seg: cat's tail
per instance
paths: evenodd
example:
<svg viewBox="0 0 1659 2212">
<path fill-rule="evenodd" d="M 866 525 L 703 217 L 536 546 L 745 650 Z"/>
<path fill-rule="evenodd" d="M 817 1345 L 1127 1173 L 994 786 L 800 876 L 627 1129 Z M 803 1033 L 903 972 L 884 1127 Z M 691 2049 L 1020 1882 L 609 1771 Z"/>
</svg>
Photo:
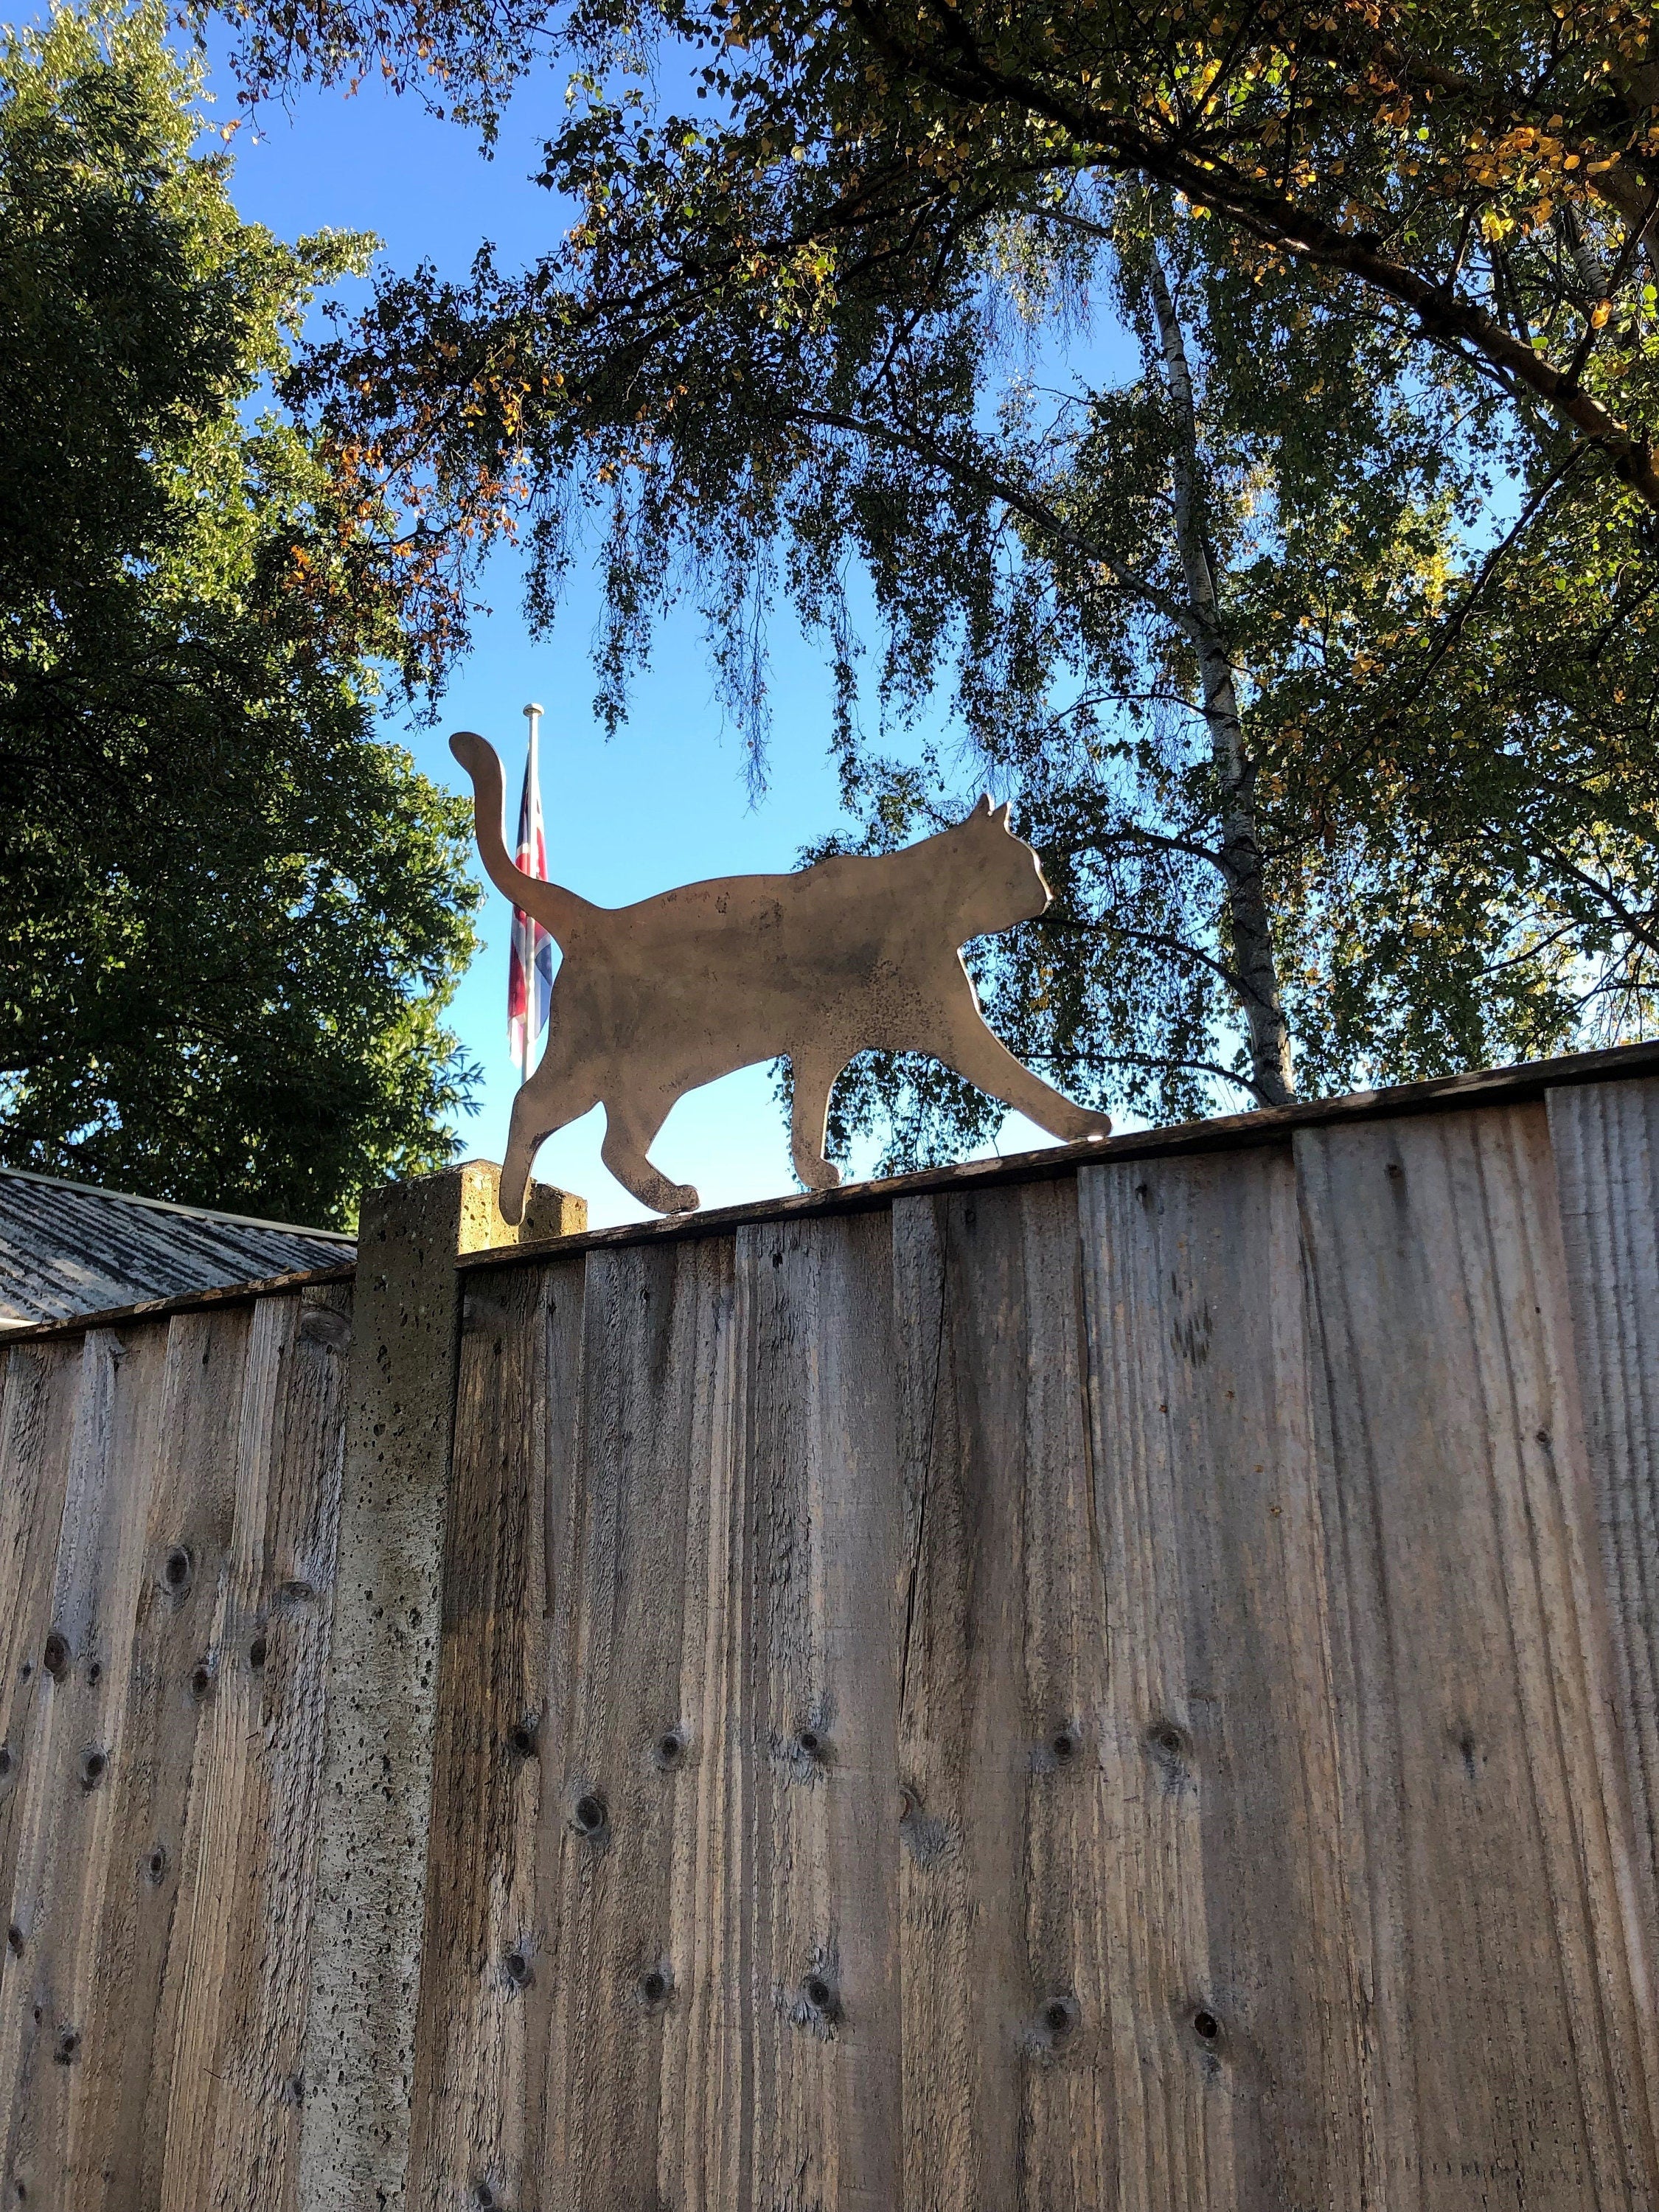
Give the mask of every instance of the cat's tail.
<svg viewBox="0 0 1659 2212">
<path fill-rule="evenodd" d="M 465 731 L 452 734 L 449 749 L 469 774 L 474 787 L 476 829 L 480 856 L 490 880 L 514 905 L 532 915 L 562 946 L 573 925 L 599 909 L 562 886 L 529 876 L 514 864 L 503 838 L 504 784 L 501 765 L 494 748 L 479 734 Z"/>
</svg>

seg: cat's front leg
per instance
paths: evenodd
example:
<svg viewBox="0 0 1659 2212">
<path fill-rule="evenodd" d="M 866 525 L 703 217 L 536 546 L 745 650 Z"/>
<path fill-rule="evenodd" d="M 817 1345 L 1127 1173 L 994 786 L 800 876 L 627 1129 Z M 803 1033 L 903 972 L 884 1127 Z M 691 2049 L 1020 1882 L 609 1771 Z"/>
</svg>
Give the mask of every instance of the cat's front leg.
<svg viewBox="0 0 1659 2212">
<path fill-rule="evenodd" d="M 790 1054 L 793 1092 L 791 1157 L 799 1180 L 810 1191 L 835 1188 L 842 1180 L 840 1170 L 824 1156 L 828 1106 L 834 1083 L 846 1064 L 846 1055 L 830 1052 L 805 1050 Z"/>
<path fill-rule="evenodd" d="M 1049 1133 L 1070 1142 L 1103 1139 L 1110 1134 L 1112 1122 L 1106 1114 L 1082 1106 L 1054 1089 L 1018 1060 L 985 1024 L 975 1006 L 952 1024 L 952 1033 L 923 1047 L 990 1096 L 1020 1111 Z"/>
</svg>

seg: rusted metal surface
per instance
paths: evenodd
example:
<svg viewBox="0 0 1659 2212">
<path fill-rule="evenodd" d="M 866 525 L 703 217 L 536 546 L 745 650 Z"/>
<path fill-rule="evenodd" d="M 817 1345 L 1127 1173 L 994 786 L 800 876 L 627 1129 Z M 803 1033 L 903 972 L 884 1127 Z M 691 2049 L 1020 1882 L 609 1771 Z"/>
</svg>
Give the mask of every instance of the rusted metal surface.
<svg viewBox="0 0 1659 2212">
<path fill-rule="evenodd" d="M 191 1208 L 0 1167 L 0 1330 L 131 1306 L 147 1300 L 334 1266 L 351 1259 L 356 1247 L 348 1235 Z"/>
</svg>

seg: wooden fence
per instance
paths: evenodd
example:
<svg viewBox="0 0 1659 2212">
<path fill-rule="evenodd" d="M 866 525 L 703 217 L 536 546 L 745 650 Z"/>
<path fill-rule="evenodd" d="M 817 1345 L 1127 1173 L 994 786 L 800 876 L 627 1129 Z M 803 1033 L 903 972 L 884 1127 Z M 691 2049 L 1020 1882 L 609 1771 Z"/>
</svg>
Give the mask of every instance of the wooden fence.
<svg viewBox="0 0 1659 2212">
<path fill-rule="evenodd" d="M 93 2211 L 500 2206 L 512 2212 L 1329 2212 L 1659 2208 L 1659 1055 L 1646 1049 L 1172 1132 L 660 1226 L 456 1255 L 466 1176 L 380 1194 L 366 1212 L 357 1273 L 11 1340 L 0 1411 L 0 1886 L 13 1901 L 0 1989 L 0 2202 Z"/>
</svg>

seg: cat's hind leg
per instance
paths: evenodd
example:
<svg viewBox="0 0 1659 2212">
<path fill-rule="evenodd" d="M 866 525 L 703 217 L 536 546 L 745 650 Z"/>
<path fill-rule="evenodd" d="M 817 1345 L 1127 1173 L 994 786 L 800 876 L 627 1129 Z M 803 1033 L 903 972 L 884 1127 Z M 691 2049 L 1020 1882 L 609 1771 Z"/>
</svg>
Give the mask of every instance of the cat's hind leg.
<svg viewBox="0 0 1659 2212">
<path fill-rule="evenodd" d="M 671 1182 L 650 1163 L 646 1152 L 662 1125 L 672 1100 L 614 1103 L 605 1100 L 607 1127 L 600 1157 L 618 1182 L 642 1204 L 659 1212 L 674 1213 L 695 1210 L 700 1203 L 696 1188 Z"/>
<path fill-rule="evenodd" d="M 504 1219 L 516 1225 L 521 1219 L 535 1155 L 547 1138 L 589 1110 L 599 1101 L 596 1087 L 582 1082 L 570 1071 L 546 1057 L 515 1095 L 511 1114 L 508 1139 L 501 1176 L 499 1202 Z"/>
<path fill-rule="evenodd" d="M 834 1188 L 842 1181 L 840 1170 L 823 1155 L 828 1108 L 834 1084 L 847 1062 L 845 1054 L 805 1050 L 790 1054 L 793 1094 L 791 1156 L 799 1178 L 808 1189 L 820 1190 Z"/>
</svg>

